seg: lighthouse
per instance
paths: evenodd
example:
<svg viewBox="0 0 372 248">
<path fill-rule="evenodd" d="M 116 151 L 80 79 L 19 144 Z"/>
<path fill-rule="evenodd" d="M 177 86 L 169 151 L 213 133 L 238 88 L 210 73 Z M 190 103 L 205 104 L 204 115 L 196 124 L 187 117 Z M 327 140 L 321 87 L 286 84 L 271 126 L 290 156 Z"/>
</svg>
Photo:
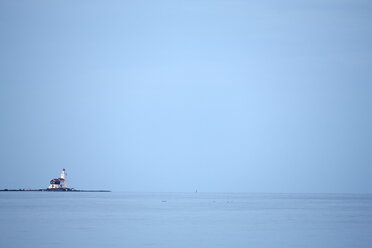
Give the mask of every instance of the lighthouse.
<svg viewBox="0 0 372 248">
<path fill-rule="evenodd" d="M 66 179 L 67 175 L 65 171 L 65 169 L 64 167 L 61 173 L 61 179 L 63 179 L 63 182 L 60 184 L 62 184 L 62 188 L 67 188 L 67 180 Z"/>
<path fill-rule="evenodd" d="M 66 177 L 67 175 L 65 171 L 65 169 L 64 167 L 61 174 L 61 178 L 65 180 L 66 182 Z"/>
<path fill-rule="evenodd" d="M 60 178 L 55 178 L 50 181 L 50 187 L 49 185 L 48 189 L 55 190 L 66 190 L 68 189 L 66 179 L 67 175 L 65 171 L 65 168 L 63 168 Z"/>
</svg>

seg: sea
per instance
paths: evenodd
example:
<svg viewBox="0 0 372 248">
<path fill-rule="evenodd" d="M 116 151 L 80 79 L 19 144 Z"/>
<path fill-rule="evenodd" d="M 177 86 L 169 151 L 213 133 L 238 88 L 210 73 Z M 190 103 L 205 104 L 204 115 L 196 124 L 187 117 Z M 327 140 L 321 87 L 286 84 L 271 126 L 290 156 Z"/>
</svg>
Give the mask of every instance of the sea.
<svg viewBox="0 0 372 248">
<path fill-rule="evenodd" d="M 164 248 L 214 248 L 218 247 L 235 248 L 274 248 L 278 247 L 291 248 L 372 248 L 372 195 L 340 194 L 272 194 L 250 193 L 121 193 L 117 192 L 103 193 L 81 192 L 0 192 L 0 248 L 57 248 L 61 247 L 72 248 L 100 248 L 104 247 L 137 248 L 153 247 Z"/>
</svg>

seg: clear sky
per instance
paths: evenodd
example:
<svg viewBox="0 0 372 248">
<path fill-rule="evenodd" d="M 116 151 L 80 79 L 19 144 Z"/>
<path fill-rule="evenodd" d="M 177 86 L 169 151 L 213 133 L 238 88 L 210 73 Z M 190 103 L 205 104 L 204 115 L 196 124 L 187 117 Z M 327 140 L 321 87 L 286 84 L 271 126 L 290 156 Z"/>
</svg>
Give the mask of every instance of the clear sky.
<svg viewBox="0 0 372 248">
<path fill-rule="evenodd" d="M 178 1 L 60 1 L 0 0 L 0 188 L 46 188 L 53 177 L 58 177 L 63 166 L 69 175 L 70 186 L 81 189 L 109 189 L 117 191 L 185 191 L 260 192 L 343 192 L 372 193 L 372 2 L 355 0 L 275 1 L 204 0 Z"/>
</svg>

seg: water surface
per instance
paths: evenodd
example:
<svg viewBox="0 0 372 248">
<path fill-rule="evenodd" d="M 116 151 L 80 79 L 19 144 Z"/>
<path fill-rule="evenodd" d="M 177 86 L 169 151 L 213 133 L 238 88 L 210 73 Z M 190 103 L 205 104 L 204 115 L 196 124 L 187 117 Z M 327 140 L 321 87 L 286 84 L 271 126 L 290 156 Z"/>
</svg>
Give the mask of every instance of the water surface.
<svg viewBox="0 0 372 248">
<path fill-rule="evenodd" d="M 370 248 L 372 243 L 372 195 L 312 194 L 255 194 L 221 193 L 89 193 L 67 192 L 0 192 L 0 247 L 19 248 L 40 247 L 87 247 L 91 248 L 100 247 L 178 247 L 182 248 L 247 247 L 269 248 L 274 247 L 305 247 Z"/>
</svg>

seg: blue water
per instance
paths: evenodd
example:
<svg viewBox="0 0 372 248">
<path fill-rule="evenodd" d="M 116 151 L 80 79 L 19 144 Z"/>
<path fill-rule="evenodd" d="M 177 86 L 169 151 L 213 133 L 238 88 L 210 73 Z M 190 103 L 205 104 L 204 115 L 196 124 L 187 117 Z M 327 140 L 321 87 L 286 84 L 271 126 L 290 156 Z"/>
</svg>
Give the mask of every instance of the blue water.
<svg viewBox="0 0 372 248">
<path fill-rule="evenodd" d="M 163 193 L 87 193 L 65 192 L 0 192 L 0 247 L 8 248 L 79 247 L 131 247 L 173 247 L 195 248 L 202 247 L 245 247 L 265 248 L 276 247 L 307 247 L 368 248 L 372 247 L 372 195 L 296 194 L 271 194 Z"/>
</svg>

